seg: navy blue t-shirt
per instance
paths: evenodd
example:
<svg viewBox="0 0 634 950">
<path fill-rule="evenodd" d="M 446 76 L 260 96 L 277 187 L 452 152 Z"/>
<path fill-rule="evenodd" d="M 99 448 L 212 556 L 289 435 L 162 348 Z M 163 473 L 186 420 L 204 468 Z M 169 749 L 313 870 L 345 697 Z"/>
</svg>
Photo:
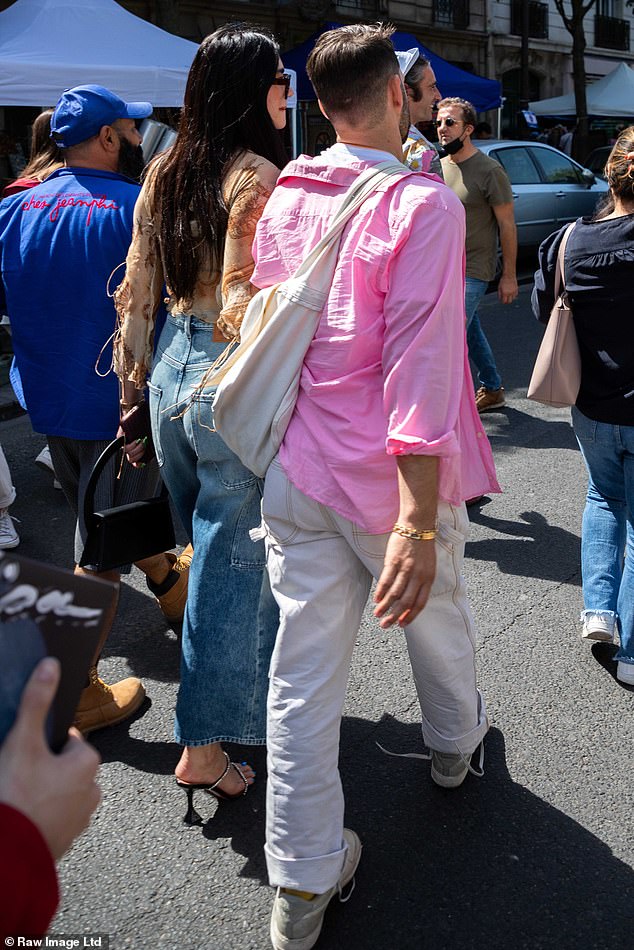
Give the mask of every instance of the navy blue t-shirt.
<svg viewBox="0 0 634 950">
<path fill-rule="evenodd" d="M 139 184 L 116 173 L 84 168 L 64 168 L 54 173 L 39 186 L 10 197 L 0 203 L 0 270 L 6 303 L 0 299 L 0 311 L 8 313 L 11 322 L 14 350 L 33 427 L 37 432 L 84 440 L 112 439 L 116 434 L 119 422 L 117 377 L 111 371 L 104 379 L 94 371 L 99 355 L 115 328 L 115 307 L 106 290 L 111 273 L 125 261 L 132 234 L 134 206 L 140 190 Z M 112 344 L 107 343 L 99 363 L 102 373 L 111 366 Z M 121 268 L 112 277 L 110 292 L 122 281 L 125 269 Z"/>
</svg>

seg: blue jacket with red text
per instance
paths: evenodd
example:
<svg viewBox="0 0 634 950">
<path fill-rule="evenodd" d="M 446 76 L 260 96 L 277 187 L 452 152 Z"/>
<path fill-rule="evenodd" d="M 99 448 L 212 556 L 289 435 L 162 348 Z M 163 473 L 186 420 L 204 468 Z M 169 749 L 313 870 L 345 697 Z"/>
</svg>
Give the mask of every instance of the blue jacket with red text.
<svg viewBox="0 0 634 950">
<path fill-rule="evenodd" d="M 9 314 L 15 354 L 33 427 L 38 432 L 75 439 L 98 440 L 115 438 L 119 420 L 117 379 L 113 372 L 102 378 L 95 369 L 98 360 L 102 374 L 111 366 L 112 346 L 108 341 L 115 328 L 115 308 L 109 294 L 124 277 L 123 268 L 112 274 L 125 261 L 132 234 L 134 206 L 140 190 L 138 183 L 116 173 L 85 168 L 62 168 L 38 186 L 5 199 L 0 204 L 0 311 Z"/>
</svg>

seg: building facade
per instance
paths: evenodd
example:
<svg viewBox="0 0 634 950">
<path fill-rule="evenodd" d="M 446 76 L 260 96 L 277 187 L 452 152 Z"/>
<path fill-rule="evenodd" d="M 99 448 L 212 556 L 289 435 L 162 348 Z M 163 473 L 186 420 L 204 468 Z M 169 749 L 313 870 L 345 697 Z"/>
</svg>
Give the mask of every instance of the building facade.
<svg viewBox="0 0 634 950">
<path fill-rule="evenodd" d="M 420 42 L 451 63 L 483 76 L 500 80 L 505 101 L 502 128 L 504 132 L 513 132 L 520 103 L 520 58 L 523 3 L 528 3 L 529 42 L 528 54 L 530 99 L 535 100 L 571 92 L 573 87 L 571 46 L 572 41 L 552 0 L 268 0 L 118 0 L 129 11 L 165 29 L 197 42 L 221 24 L 234 20 L 246 20 L 266 26 L 278 37 L 282 50 L 289 49 L 303 41 L 327 22 L 390 21 L 400 30 L 414 34 Z M 591 82 L 607 74 L 621 61 L 634 65 L 631 30 L 634 13 L 624 0 L 598 0 L 585 19 L 587 81 Z M 9 0 L 0 0 L 0 10 L 10 6 Z"/>
</svg>

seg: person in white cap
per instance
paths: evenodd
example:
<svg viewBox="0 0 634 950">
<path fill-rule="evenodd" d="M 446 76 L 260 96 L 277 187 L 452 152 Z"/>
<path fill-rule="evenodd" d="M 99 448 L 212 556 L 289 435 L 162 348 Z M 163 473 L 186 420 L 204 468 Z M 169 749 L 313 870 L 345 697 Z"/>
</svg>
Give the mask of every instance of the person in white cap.
<svg viewBox="0 0 634 950">
<path fill-rule="evenodd" d="M 442 169 L 439 155 L 434 147 L 417 128 L 418 123 L 432 122 L 434 108 L 442 97 L 438 87 L 434 71 L 428 59 L 416 47 L 403 52 L 396 53 L 400 68 L 403 75 L 408 101 L 410 117 L 410 128 L 403 149 L 405 163 L 413 170 L 432 172 L 442 178 Z"/>
</svg>

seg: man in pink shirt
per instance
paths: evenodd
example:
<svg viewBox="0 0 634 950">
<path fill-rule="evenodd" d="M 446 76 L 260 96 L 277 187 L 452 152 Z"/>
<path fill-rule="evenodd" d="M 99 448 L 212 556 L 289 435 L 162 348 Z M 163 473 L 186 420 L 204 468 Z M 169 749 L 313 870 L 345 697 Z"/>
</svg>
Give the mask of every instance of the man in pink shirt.
<svg viewBox="0 0 634 950">
<path fill-rule="evenodd" d="M 422 714 L 423 739 L 431 751 L 431 779 L 445 787 L 457 787 L 472 770 L 471 759 L 488 729 L 484 700 L 477 690 L 474 657 L 475 632 L 461 572 L 468 521 L 463 499 L 498 489 L 490 448 L 476 411 L 466 353 L 464 309 L 464 212 L 458 199 L 433 176 L 405 172 L 386 181 L 369 197 L 344 230 L 331 292 L 304 364 L 296 408 L 278 456 L 267 473 L 263 504 L 270 582 L 282 616 L 270 671 L 266 858 L 271 883 L 277 887 L 270 935 L 276 950 L 307 950 L 317 941 L 328 901 L 352 879 L 362 850 L 357 835 L 343 826 L 344 802 L 338 768 L 339 727 L 352 652 L 373 576 L 377 581 L 374 612 L 384 629 L 398 623 L 405 633 Z M 289 277 L 326 230 L 351 183 L 369 165 L 401 157 L 409 120 L 402 79 L 387 27 L 357 25 L 324 33 L 306 64 L 322 108 L 337 131 L 337 144 L 313 160 L 304 156 L 286 167 L 259 223 L 254 246 L 254 284 L 262 288 Z"/>
</svg>

